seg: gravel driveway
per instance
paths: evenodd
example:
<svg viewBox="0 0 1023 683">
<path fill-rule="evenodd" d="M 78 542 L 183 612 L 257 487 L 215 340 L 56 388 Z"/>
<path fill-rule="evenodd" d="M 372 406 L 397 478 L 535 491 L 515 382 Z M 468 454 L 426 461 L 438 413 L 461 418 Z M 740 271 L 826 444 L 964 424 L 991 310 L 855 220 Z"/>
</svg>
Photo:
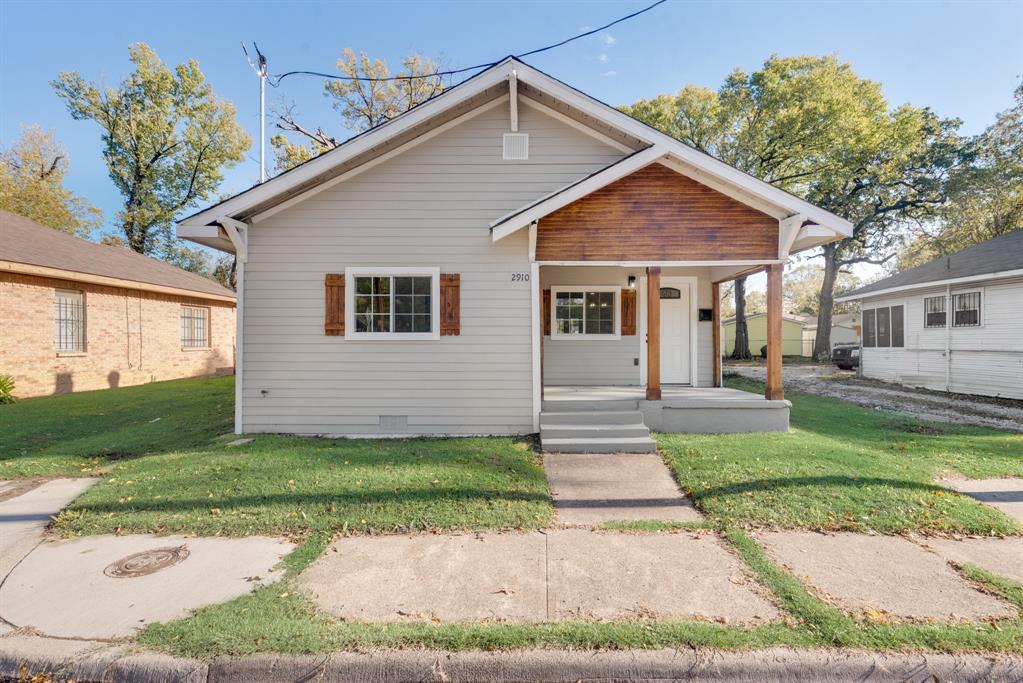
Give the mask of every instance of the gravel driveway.
<svg viewBox="0 0 1023 683">
<path fill-rule="evenodd" d="M 874 380 L 858 379 L 853 372 L 841 371 L 830 365 L 792 365 L 783 368 L 785 388 L 820 395 L 845 399 L 864 406 L 907 414 L 929 421 L 968 424 L 993 427 L 1023 432 L 1023 401 L 970 396 L 903 387 Z M 762 366 L 735 366 L 725 364 L 724 371 L 763 381 L 767 370 Z"/>
</svg>

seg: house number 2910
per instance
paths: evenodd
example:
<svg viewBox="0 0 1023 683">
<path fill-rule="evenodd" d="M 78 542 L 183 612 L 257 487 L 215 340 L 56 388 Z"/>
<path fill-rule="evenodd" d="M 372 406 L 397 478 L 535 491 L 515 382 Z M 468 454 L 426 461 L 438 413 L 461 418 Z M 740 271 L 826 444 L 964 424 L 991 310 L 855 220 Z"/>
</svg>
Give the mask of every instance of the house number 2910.
<svg viewBox="0 0 1023 683">
<path fill-rule="evenodd" d="M 530 277 L 529 273 L 511 273 L 511 282 L 528 282 Z"/>
</svg>

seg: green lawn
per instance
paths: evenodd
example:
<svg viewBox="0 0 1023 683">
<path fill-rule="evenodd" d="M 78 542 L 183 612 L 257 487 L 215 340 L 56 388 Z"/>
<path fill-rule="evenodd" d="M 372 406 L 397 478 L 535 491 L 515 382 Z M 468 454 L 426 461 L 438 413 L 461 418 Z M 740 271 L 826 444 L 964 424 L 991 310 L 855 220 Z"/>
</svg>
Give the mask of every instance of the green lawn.
<svg viewBox="0 0 1023 683">
<path fill-rule="evenodd" d="M 791 433 L 715 435 L 659 434 L 657 440 L 663 455 L 697 505 L 719 525 L 801 527 L 826 530 L 849 530 L 894 533 L 910 530 L 988 534 L 1021 533 L 1020 525 L 998 511 L 933 483 L 943 472 L 957 472 L 972 478 L 1023 475 L 1023 434 L 973 427 L 927 423 L 889 413 L 867 409 L 841 400 L 793 392 L 786 395 L 792 402 Z M 729 386 L 761 393 L 762 384 L 731 377 Z"/>
<path fill-rule="evenodd" d="M 1023 436 L 990 430 L 930 425 L 830 399 L 793 393 L 792 433 L 718 436 L 659 435 L 662 453 L 710 519 L 696 524 L 620 523 L 607 526 L 627 533 L 670 533 L 697 528 L 716 529 L 772 596 L 784 615 L 783 622 L 748 628 L 697 621 L 574 622 L 549 624 L 363 624 L 340 621 L 320 612 L 297 587 L 296 576 L 323 551 L 332 534 L 444 529 L 538 528 L 550 524 L 552 511 L 546 480 L 530 442 L 508 438 L 373 440 L 334 440 L 262 435 L 244 446 L 227 446 L 232 409 L 232 378 L 181 381 L 26 401 L 0 408 L 0 477 L 104 474 L 104 478 L 56 519 L 55 530 L 66 535 L 114 532 L 179 532 L 211 535 L 284 534 L 298 538 L 302 545 L 285 559 L 286 577 L 278 583 L 172 623 L 151 625 L 138 637 L 141 644 L 173 653 L 206 658 L 259 652 L 308 653 L 379 647 L 431 647 L 451 649 L 543 647 L 610 648 L 813 646 L 1023 653 L 1023 621 L 1018 616 L 993 623 L 909 624 L 865 622 L 817 598 L 800 580 L 775 563 L 741 527 L 770 525 L 891 532 L 907 529 L 1012 533 L 1021 529 L 1000 513 L 933 484 L 933 478 L 945 470 L 979 477 L 1023 473 Z M 960 568 L 965 578 L 1023 609 L 1023 586 L 970 565 Z M 733 386 L 758 391 L 756 384 L 732 380 Z"/>
<path fill-rule="evenodd" d="M 529 443 L 510 438 L 374 440 L 336 440 L 264 435 L 240 447 L 223 446 L 146 456 L 113 464 L 105 477 L 56 519 L 56 530 L 66 534 L 91 534 L 115 531 L 182 532 L 210 535 L 288 534 L 323 530 L 350 533 L 466 528 L 527 528 L 547 526 L 552 512 L 546 477 Z"/>
<path fill-rule="evenodd" d="M 11 405 L 0 405 L 0 478 L 47 476 L 91 476 L 101 471 L 112 462 L 149 453 L 163 453 L 208 445 L 215 437 L 232 430 L 234 385 L 233 376 L 160 382 L 137 386 L 26 399 Z"/>
</svg>

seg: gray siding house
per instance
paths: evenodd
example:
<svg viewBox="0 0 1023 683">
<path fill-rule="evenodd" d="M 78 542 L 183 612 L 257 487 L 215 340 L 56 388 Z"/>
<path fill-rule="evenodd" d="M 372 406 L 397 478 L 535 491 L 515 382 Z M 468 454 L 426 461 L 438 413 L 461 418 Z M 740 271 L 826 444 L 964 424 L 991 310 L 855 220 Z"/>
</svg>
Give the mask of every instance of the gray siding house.
<svg viewBox="0 0 1023 683">
<path fill-rule="evenodd" d="M 861 372 L 863 376 L 912 386 L 959 393 L 1023 399 L 1023 230 L 1018 230 L 954 254 L 902 272 L 846 294 L 839 301 L 860 301 L 862 320 Z"/>
<path fill-rule="evenodd" d="M 511 57 L 432 99 L 292 170 L 178 222 L 178 236 L 239 255 L 236 431 L 361 436 L 516 434 L 541 432 L 541 424 L 573 426 L 576 413 L 597 409 L 633 415 L 640 426 L 695 431 L 787 429 L 788 410 L 777 371 L 764 397 L 720 388 L 716 294 L 721 281 L 768 269 L 780 316 L 781 267 L 790 254 L 849 235 L 850 223 L 704 155 Z M 584 429 L 570 434 L 613 440 L 608 447 L 650 449 L 627 429 L 591 435 Z M 570 448 L 552 432 L 544 445 Z"/>
</svg>

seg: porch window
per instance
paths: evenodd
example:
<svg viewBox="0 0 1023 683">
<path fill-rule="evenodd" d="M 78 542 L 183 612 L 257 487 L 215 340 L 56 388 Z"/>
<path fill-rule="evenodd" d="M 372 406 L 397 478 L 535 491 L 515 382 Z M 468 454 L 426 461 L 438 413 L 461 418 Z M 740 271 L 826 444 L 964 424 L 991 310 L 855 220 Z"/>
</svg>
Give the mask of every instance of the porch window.
<svg viewBox="0 0 1023 683">
<path fill-rule="evenodd" d="M 345 324 L 346 338 L 407 339 L 424 339 L 439 338 L 438 308 L 439 296 L 439 269 L 402 269 L 368 268 L 346 270 L 348 301 L 345 307 L 346 315 L 351 317 Z"/>
<path fill-rule="evenodd" d="M 952 295 L 953 320 L 953 327 L 973 327 L 981 325 L 981 293 L 978 291 L 974 292 L 960 293 Z"/>
<path fill-rule="evenodd" d="M 553 306 L 552 315 L 552 338 L 601 339 L 620 339 L 620 317 L 617 312 L 619 308 L 620 286 L 587 286 L 585 287 L 552 287 Z"/>
</svg>

